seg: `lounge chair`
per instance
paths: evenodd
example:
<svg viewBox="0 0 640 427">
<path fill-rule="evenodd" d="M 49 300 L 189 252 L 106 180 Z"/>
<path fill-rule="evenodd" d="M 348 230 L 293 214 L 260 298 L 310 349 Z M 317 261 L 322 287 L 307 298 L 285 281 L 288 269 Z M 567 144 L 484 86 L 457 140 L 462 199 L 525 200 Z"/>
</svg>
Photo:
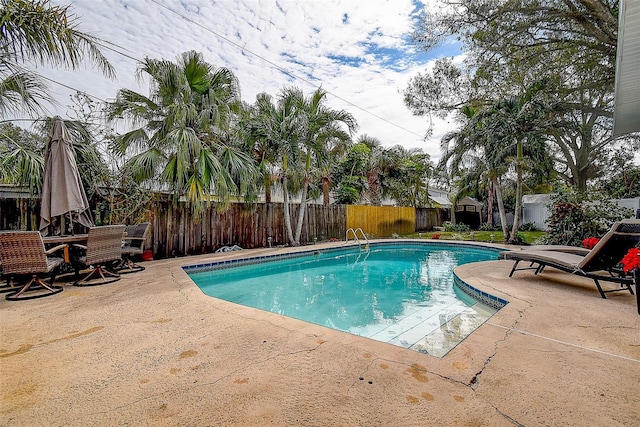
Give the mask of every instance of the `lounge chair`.
<svg viewBox="0 0 640 427">
<path fill-rule="evenodd" d="M 134 261 L 134 257 L 142 255 L 145 249 L 145 244 L 151 229 L 151 225 L 149 222 L 146 222 L 126 227 L 125 234 L 123 238 L 124 246 L 121 247 L 122 257 L 120 263 L 113 269 L 121 274 L 125 274 L 144 270 L 146 268 L 138 264 Z"/>
<path fill-rule="evenodd" d="M 76 275 L 79 276 L 80 267 L 87 267 L 91 268 L 90 273 L 83 278 L 74 283 L 75 286 L 91 286 L 111 283 L 120 280 L 120 275 L 110 270 L 109 265 L 121 260 L 121 254 L 122 240 L 125 229 L 125 225 L 111 225 L 94 227 L 89 229 L 86 246 L 79 244 L 74 244 L 73 247 L 84 250 L 84 254 L 76 260 Z M 99 276 L 102 281 L 91 281 Z"/>
<path fill-rule="evenodd" d="M 560 245 L 533 245 L 531 246 L 527 246 L 522 249 L 529 251 L 534 250 L 546 250 L 555 251 L 574 254 L 584 256 L 590 252 L 590 249 L 585 248 L 576 246 Z"/>
<path fill-rule="evenodd" d="M 563 252 L 555 250 L 517 250 L 502 252 L 501 258 L 515 261 L 508 277 L 512 277 L 515 271 L 526 270 L 535 270 L 535 274 L 539 274 L 548 266 L 573 274 L 593 279 L 602 298 L 606 298 L 605 293 L 623 290 L 627 290 L 632 294 L 634 293 L 631 287 L 634 279 L 630 276 L 625 276 L 619 267 L 620 262 L 629 249 L 634 247 L 640 243 L 640 220 L 624 220 L 614 224 L 609 232 L 599 241 L 597 245 L 584 256 L 578 254 Z M 620 288 L 604 290 L 599 281 L 607 281 L 620 284 Z M 521 260 L 531 263 L 528 267 L 517 268 Z"/>
<path fill-rule="evenodd" d="M 61 257 L 54 257 L 50 255 L 65 248 L 66 244 L 59 245 L 46 251 L 41 235 L 38 231 L 9 231 L 0 233 L 0 259 L 2 263 L 2 275 L 6 277 L 11 292 L 6 295 L 6 300 L 24 300 L 53 295 L 63 291 L 62 287 L 53 285 L 57 272 L 65 260 Z M 31 276 L 20 289 L 14 289 L 12 285 L 13 277 Z M 38 276 L 42 274 L 50 274 L 49 284 Z"/>
</svg>

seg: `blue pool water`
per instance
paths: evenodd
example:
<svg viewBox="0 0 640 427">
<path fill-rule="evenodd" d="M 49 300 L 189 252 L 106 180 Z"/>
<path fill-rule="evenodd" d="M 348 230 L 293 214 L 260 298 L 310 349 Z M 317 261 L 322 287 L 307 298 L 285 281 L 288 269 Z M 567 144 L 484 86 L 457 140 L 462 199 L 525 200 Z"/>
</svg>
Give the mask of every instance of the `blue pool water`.
<svg viewBox="0 0 640 427">
<path fill-rule="evenodd" d="M 247 306 L 269 311 L 309 322 L 433 354 L 446 352 L 453 346 L 440 342 L 428 344 L 427 337 L 435 332 L 449 336 L 463 334 L 468 336 L 469 331 L 444 331 L 456 327 L 451 320 L 465 323 L 461 329 L 470 328 L 463 318 L 471 316 L 474 329 L 497 310 L 482 304 L 454 285 L 453 267 L 466 263 L 497 259 L 498 250 L 476 246 L 414 243 L 395 244 L 373 244 L 366 250 L 364 246 L 347 249 L 311 251 L 299 256 L 231 267 L 217 264 L 185 269 L 192 279 L 207 295 Z"/>
</svg>

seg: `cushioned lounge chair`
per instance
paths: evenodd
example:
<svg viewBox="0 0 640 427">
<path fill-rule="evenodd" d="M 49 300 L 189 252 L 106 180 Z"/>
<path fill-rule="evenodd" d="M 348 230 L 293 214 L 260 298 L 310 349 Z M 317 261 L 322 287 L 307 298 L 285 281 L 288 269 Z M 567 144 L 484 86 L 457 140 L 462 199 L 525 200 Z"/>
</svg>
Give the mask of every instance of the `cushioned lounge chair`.
<svg viewBox="0 0 640 427">
<path fill-rule="evenodd" d="M 619 263 L 630 248 L 634 247 L 640 243 L 640 220 L 624 220 L 614 224 L 609 232 L 600 240 L 596 246 L 585 255 L 563 252 L 555 250 L 516 250 L 503 252 L 501 258 L 515 261 L 509 276 L 512 277 L 515 271 L 526 270 L 535 270 L 535 274 L 539 274 L 548 266 L 573 274 L 593 279 L 602 298 L 606 298 L 605 293 L 623 290 L 627 290 L 633 295 L 632 287 L 633 280 L 632 276 L 625 276 L 619 268 Z M 604 290 L 599 281 L 607 281 L 620 284 L 620 288 Z M 529 266 L 518 268 L 520 261 L 530 262 Z"/>
<path fill-rule="evenodd" d="M 110 269 L 109 265 L 121 260 L 121 254 L 122 240 L 125 229 L 125 225 L 112 225 L 108 226 L 103 226 L 93 227 L 89 229 L 86 245 L 74 244 L 73 247 L 84 250 L 84 254 L 76 259 L 76 275 L 79 275 L 80 268 L 87 267 L 91 269 L 90 273 L 83 278 L 75 282 L 74 285 L 79 286 L 89 286 L 105 284 L 114 282 L 120 279 L 120 275 Z M 96 281 L 98 277 L 102 280 Z"/>
<path fill-rule="evenodd" d="M 522 248 L 525 250 L 548 250 L 575 254 L 584 256 L 590 252 L 590 249 L 585 248 L 576 246 L 560 245 L 533 245 Z"/>
<path fill-rule="evenodd" d="M 0 233 L 0 259 L 2 263 L 2 275 L 6 277 L 8 286 L 11 292 L 6 295 L 6 300 L 24 300 L 53 295 L 63 291 L 62 287 L 53 285 L 56 274 L 64 261 L 63 257 L 54 257 L 50 255 L 65 248 L 66 244 L 59 245 L 46 251 L 41 235 L 38 231 L 9 231 Z M 20 289 L 15 289 L 12 285 L 14 278 L 29 277 L 26 282 Z M 50 274 L 49 284 L 39 277 L 44 274 Z"/>
<path fill-rule="evenodd" d="M 145 244 L 151 229 L 151 225 L 149 222 L 146 222 L 126 227 L 125 234 L 123 238 L 124 246 L 121 247 L 122 257 L 120 263 L 113 269 L 121 274 L 131 273 L 144 270 L 146 268 L 138 264 L 134 261 L 134 258 L 142 255 L 145 249 Z"/>
</svg>

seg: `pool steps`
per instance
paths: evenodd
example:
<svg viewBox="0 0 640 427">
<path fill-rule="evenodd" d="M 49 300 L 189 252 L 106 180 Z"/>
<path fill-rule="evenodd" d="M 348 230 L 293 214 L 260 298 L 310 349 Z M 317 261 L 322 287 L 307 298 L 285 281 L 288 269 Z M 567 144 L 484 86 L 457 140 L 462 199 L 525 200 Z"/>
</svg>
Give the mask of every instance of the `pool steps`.
<svg viewBox="0 0 640 427">
<path fill-rule="evenodd" d="M 442 357 L 468 336 L 472 332 L 494 314 L 496 310 L 481 303 L 477 303 L 472 306 L 468 306 L 462 301 L 454 300 L 437 306 L 427 307 L 416 310 L 393 324 L 387 325 L 383 322 L 377 325 L 369 327 L 365 330 L 351 330 L 352 333 L 373 339 L 435 356 Z"/>
</svg>

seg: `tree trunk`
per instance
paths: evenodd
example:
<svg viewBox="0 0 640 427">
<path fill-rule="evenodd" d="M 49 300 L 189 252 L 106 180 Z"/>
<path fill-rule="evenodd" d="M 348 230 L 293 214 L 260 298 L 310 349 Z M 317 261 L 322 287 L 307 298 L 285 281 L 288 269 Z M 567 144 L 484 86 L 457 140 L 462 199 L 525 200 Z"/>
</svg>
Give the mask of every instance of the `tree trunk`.
<svg viewBox="0 0 640 427">
<path fill-rule="evenodd" d="M 381 206 L 380 186 L 378 174 L 376 170 L 366 172 L 366 177 L 368 182 L 370 195 L 370 201 L 372 205 L 377 206 Z"/>
<path fill-rule="evenodd" d="M 510 235 L 507 223 L 506 214 L 502 197 L 501 190 L 496 178 L 492 178 L 493 184 L 495 191 L 496 199 L 498 206 L 499 213 L 501 221 L 501 226 L 503 233 L 505 242 L 508 242 L 510 238 Z"/>
<path fill-rule="evenodd" d="M 266 173 L 264 177 L 265 197 L 265 203 L 271 203 L 271 186 L 272 180 L 271 175 L 270 173 Z"/>
<path fill-rule="evenodd" d="M 323 199 L 323 204 L 324 206 L 328 206 L 330 202 L 329 191 L 329 186 L 330 182 L 328 177 L 324 176 L 322 178 Z"/>
<path fill-rule="evenodd" d="M 295 241 L 293 236 L 290 213 L 290 199 L 288 190 L 287 186 L 288 182 L 286 175 L 287 174 L 283 174 L 283 181 L 284 207 L 284 214 L 285 226 L 287 235 L 290 245 L 294 245 Z"/>
<path fill-rule="evenodd" d="M 514 220 L 509 243 L 518 243 L 518 235 L 521 211 L 522 209 L 522 185 L 523 177 L 522 179 L 523 171 L 523 149 L 522 142 L 518 142 L 517 145 L 516 173 L 517 173 L 516 186 L 516 194 Z"/>
<path fill-rule="evenodd" d="M 296 227 L 294 246 L 300 246 L 300 240 L 304 218 L 306 211 L 306 207 L 307 203 L 306 201 L 309 183 L 305 181 L 302 190 L 301 196 L 300 205 Z"/>
<path fill-rule="evenodd" d="M 490 179 L 489 182 L 488 190 L 487 211 L 487 222 L 492 229 L 494 225 L 493 216 L 494 192 L 494 187 L 493 183 Z"/>
</svg>

